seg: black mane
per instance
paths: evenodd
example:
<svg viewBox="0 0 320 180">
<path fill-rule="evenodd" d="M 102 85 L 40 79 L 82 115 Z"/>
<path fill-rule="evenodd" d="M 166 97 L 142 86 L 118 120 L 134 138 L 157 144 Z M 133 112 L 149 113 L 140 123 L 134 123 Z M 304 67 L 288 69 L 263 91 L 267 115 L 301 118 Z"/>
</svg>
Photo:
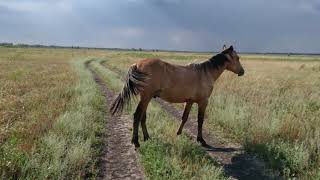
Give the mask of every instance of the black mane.
<svg viewBox="0 0 320 180">
<path fill-rule="evenodd" d="M 226 55 L 225 57 L 224 53 L 220 53 L 212 57 L 208 60 L 200 63 L 193 63 L 189 65 L 198 71 L 203 72 L 207 72 L 213 69 L 218 69 L 224 65 L 227 60 Z"/>
</svg>

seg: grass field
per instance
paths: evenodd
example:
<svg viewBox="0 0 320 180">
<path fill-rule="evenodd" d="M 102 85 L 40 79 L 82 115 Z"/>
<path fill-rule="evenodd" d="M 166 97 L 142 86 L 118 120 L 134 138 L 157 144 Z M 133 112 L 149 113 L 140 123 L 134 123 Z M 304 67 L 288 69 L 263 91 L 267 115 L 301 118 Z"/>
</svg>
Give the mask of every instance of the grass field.
<svg viewBox="0 0 320 180">
<path fill-rule="evenodd" d="M 157 57 L 172 63 L 185 64 L 192 62 L 199 62 L 209 58 L 211 54 L 160 52 L 127 52 L 78 49 L 46 49 L 0 48 L 0 166 L 1 178 L 44 178 L 59 179 L 67 176 L 78 178 L 90 173 L 93 178 L 96 172 L 95 161 L 98 154 L 99 134 L 103 133 L 102 125 L 103 121 L 102 113 L 103 99 L 89 72 L 83 66 L 88 57 L 95 57 L 104 60 L 104 65 L 126 72 L 130 64 L 147 57 Z M 243 144 L 248 150 L 256 153 L 266 159 L 272 167 L 280 170 L 288 177 L 296 176 L 313 179 L 320 178 L 320 90 L 320 57 L 242 55 L 241 59 L 246 72 L 245 76 L 240 78 L 229 72 L 224 73 L 216 83 L 213 94 L 210 100 L 204 127 L 208 129 L 219 128 L 223 129 L 225 135 Z M 153 140 L 147 143 L 143 143 L 139 153 L 140 160 L 147 175 L 152 179 L 165 177 L 165 172 L 169 172 L 177 178 L 203 177 L 218 178 L 224 178 L 221 170 L 200 148 L 192 143 L 185 135 L 178 139 L 174 136 L 177 126 L 161 108 L 153 104 L 148 113 L 148 124 L 151 134 L 155 136 Z M 96 62 L 91 66 L 102 75 L 107 74 L 111 75 L 104 78 L 107 83 L 111 85 L 113 90 L 119 90 L 122 82 L 113 74 Z M 194 107 L 191 113 L 197 112 Z"/>
<path fill-rule="evenodd" d="M 84 166 L 89 166 L 88 162 L 94 157 L 96 149 L 91 149 L 92 144 L 96 143 L 95 133 L 100 133 L 101 129 L 98 128 L 101 109 L 102 97 L 99 97 L 100 91 L 95 86 L 95 82 L 91 79 L 91 74 L 85 71 L 83 62 L 71 62 L 70 59 L 82 56 L 87 56 L 87 50 L 80 50 L 76 52 L 65 49 L 30 49 L 8 48 L 0 48 L 0 64 L 1 68 L 0 75 L 0 130 L 0 141 L 1 145 L 0 150 L 0 170 L 2 179 L 29 178 L 33 179 L 56 178 L 68 176 L 73 177 L 79 177 L 83 174 L 85 170 Z M 89 122 L 85 121 L 90 114 Z M 72 115 L 76 114 L 76 120 Z"/>
</svg>

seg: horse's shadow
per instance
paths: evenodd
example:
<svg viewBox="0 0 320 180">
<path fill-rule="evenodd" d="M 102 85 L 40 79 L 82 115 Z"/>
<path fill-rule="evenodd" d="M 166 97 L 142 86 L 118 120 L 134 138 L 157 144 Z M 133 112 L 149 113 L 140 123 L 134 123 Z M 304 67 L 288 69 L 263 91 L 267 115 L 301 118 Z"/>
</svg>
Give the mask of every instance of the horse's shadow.
<svg viewBox="0 0 320 180">
<path fill-rule="evenodd" d="M 203 146 L 207 152 L 230 153 L 239 152 L 241 153 L 235 153 L 232 158 L 230 163 L 225 163 L 227 164 L 222 163 L 225 175 L 226 175 L 233 178 L 241 180 L 254 180 L 258 179 L 260 180 L 283 179 L 279 174 L 280 173 L 275 172 L 266 166 L 266 165 L 263 161 L 252 154 L 242 150 L 241 148 L 224 148 L 216 147 L 209 145 L 205 145 L 207 146 Z"/>
<path fill-rule="evenodd" d="M 202 147 L 206 148 L 206 151 L 211 152 L 236 152 L 242 149 L 238 148 L 220 148 L 214 147 L 210 145 L 206 145 Z"/>
</svg>

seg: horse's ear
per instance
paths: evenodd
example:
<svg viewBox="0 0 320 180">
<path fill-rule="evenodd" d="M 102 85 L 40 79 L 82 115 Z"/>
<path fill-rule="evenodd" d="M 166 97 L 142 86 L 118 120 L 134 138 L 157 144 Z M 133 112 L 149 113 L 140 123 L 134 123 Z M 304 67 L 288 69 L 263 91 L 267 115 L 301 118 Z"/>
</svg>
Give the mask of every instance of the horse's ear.
<svg viewBox="0 0 320 180">
<path fill-rule="evenodd" d="M 230 51 L 234 51 L 232 44 L 229 48 Z"/>
<path fill-rule="evenodd" d="M 222 50 L 223 51 L 227 49 L 226 45 L 224 43 Z"/>
</svg>

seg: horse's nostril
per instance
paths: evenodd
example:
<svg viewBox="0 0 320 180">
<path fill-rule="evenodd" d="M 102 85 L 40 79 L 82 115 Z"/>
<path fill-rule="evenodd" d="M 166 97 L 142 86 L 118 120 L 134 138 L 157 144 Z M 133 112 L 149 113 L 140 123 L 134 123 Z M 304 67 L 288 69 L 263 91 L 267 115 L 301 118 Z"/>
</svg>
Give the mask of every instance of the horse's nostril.
<svg viewBox="0 0 320 180">
<path fill-rule="evenodd" d="M 244 69 L 241 69 L 238 74 L 238 76 L 240 76 L 244 75 Z"/>
</svg>

